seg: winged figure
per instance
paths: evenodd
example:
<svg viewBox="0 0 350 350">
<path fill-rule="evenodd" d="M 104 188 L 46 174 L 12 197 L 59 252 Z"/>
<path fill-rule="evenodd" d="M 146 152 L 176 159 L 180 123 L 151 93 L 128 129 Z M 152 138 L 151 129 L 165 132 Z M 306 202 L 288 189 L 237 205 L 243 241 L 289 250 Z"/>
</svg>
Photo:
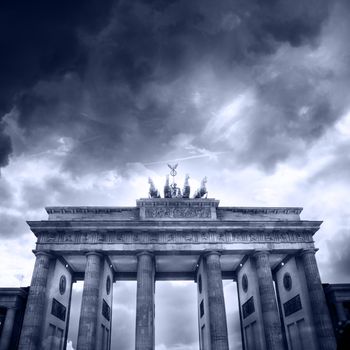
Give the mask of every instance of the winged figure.
<svg viewBox="0 0 350 350">
<path fill-rule="evenodd" d="M 169 164 L 167 164 L 170 169 L 172 170 L 176 170 L 176 169 L 178 165 L 178 163 L 177 163 L 173 166 L 172 166 Z"/>
</svg>

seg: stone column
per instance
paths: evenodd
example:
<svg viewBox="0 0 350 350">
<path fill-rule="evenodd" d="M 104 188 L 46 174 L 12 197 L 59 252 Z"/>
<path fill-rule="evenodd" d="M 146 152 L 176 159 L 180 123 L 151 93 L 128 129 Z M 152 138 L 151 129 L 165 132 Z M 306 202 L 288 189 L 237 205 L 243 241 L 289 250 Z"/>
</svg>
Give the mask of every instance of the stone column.
<svg viewBox="0 0 350 350">
<path fill-rule="evenodd" d="M 97 323 L 99 304 L 99 291 L 101 272 L 102 255 L 96 252 L 90 252 L 86 254 L 86 266 L 85 271 L 84 284 L 81 307 L 77 346 L 77 350 L 96 350 L 97 328 Z"/>
<path fill-rule="evenodd" d="M 18 350 L 38 350 L 40 347 L 40 339 L 43 328 L 43 323 L 46 299 L 46 288 L 50 264 L 51 255 L 40 251 L 35 253 L 36 259 L 30 288 L 25 312 Z"/>
<path fill-rule="evenodd" d="M 136 329 L 135 350 L 153 350 L 155 342 L 154 341 L 154 293 L 155 273 L 154 258 L 152 254 L 148 252 L 143 252 L 138 255 L 137 280 L 137 293 L 136 316 Z"/>
<path fill-rule="evenodd" d="M 283 341 L 282 330 L 276 299 L 269 259 L 269 252 L 265 251 L 258 251 L 253 254 L 255 262 L 260 298 L 264 331 L 267 350 L 279 350 L 284 349 Z"/>
<path fill-rule="evenodd" d="M 228 350 L 228 340 L 226 316 L 223 288 L 220 261 L 220 254 L 214 251 L 206 254 L 205 257 L 207 273 L 208 297 L 209 316 L 210 322 L 210 328 L 211 350 Z"/>
<path fill-rule="evenodd" d="M 315 249 L 305 249 L 301 253 L 309 295 L 314 322 L 314 324 L 318 340 L 318 345 L 320 350 L 336 350 L 336 344 L 332 324 L 329 313 L 319 273 L 315 256 Z"/>
<path fill-rule="evenodd" d="M 334 302 L 334 303 L 336 310 L 336 311 L 339 321 L 345 322 L 347 319 L 343 304 L 342 302 Z"/>
<path fill-rule="evenodd" d="M 14 324 L 14 322 L 16 314 L 16 309 L 14 308 L 8 308 L 6 314 L 5 322 L 3 328 L 1 335 L 0 344 L 0 350 L 9 350 L 10 343 Z"/>
</svg>

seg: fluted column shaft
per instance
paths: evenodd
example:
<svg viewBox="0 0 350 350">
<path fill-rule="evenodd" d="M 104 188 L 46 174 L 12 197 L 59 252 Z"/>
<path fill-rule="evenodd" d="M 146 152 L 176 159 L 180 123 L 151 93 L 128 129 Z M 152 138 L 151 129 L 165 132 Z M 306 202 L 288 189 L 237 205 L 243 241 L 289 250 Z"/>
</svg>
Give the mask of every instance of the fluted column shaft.
<svg viewBox="0 0 350 350">
<path fill-rule="evenodd" d="M 346 314 L 344 308 L 342 304 L 342 302 L 334 302 L 338 318 L 341 321 L 346 321 L 347 319 Z"/>
<path fill-rule="evenodd" d="M 220 261 L 220 254 L 217 252 L 211 252 L 205 255 L 207 273 L 208 293 L 208 304 L 209 310 L 210 328 L 211 350 L 228 350 L 228 340 L 226 316 L 223 288 Z"/>
<path fill-rule="evenodd" d="M 8 308 L 6 314 L 5 322 L 3 328 L 1 335 L 0 346 L 0 350 L 9 350 L 10 343 L 16 314 L 16 309 L 14 308 Z"/>
<path fill-rule="evenodd" d="M 85 271 L 84 284 L 81 307 L 78 336 L 77 349 L 80 350 L 96 350 L 97 321 L 98 317 L 99 295 L 100 280 L 101 274 L 102 255 L 95 252 L 86 253 L 86 266 Z"/>
<path fill-rule="evenodd" d="M 50 264 L 51 255 L 44 252 L 36 252 L 36 259 L 30 288 L 23 322 L 19 346 L 19 350 L 38 350 L 40 347 L 40 339 L 43 328 L 43 322 L 46 297 L 46 287 Z"/>
<path fill-rule="evenodd" d="M 284 349 L 281 325 L 273 283 L 272 273 L 270 268 L 269 255 L 268 251 L 259 251 L 254 254 L 255 263 L 258 282 L 261 305 L 263 324 L 267 350 L 279 350 Z"/>
<path fill-rule="evenodd" d="M 136 315 L 136 329 L 135 350 L 153 350 L 155 342 L 154 339 L 154 290 L 155 276 L 154 257 L 148 252 L 143 252 L 138 255 L 137 280 L 137 292 Z"/>
<path fill-rule="evenodd" d="M 315 326 L 320 350 L 336 350 L 336 344 L 332 324 L 323 289 L 318 269 L 314 249 L 305 250 L 301 253 L 309 295 L 314 322 Z"/>
</svg>

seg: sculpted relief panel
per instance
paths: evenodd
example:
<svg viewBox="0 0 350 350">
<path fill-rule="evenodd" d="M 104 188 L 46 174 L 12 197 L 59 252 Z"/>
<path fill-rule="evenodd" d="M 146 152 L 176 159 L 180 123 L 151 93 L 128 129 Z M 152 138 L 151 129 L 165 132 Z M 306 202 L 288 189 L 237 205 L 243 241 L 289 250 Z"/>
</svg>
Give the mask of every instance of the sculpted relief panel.
<svg viewBox="0 0 350 350">
<path fill-rule="evenodd" d="M 163 218 L 175 218 L 173 219 L 182 218 L 211 219 L 211 209 L 208 207 L 178 207 L 180 208 L 174 207 L 162 207 L 158 206 L 160 207 L 155 207 L 145 208 L 145 218 L 152 218 L 156 219 Z"/>
<path fill-rule="evenodd" d="M 72 233 L 54 232 L 44 232 L 38 235 L 38 243 L 67 244 L 96 244 L 100 243 L 113 244 L 137 244 L 141 243 L 148 244 L 180 244 L 189 243 L 193 244 L 214 243 L 223 243 L 227 244 L 242 243 L 266 243 L 270 242 L 277 243 L 299 243 L 297 242 L 310 243 L 314 242 L 310 233 L 292 232 L 256 232 L 252 233 L 246 232 L 222 231 L 186 232 L 149 232 L 143 231 L 131 232 L 117 232 L 113 231 L 99 232 L 81 232 L 77 231 Z"/>
</svg>

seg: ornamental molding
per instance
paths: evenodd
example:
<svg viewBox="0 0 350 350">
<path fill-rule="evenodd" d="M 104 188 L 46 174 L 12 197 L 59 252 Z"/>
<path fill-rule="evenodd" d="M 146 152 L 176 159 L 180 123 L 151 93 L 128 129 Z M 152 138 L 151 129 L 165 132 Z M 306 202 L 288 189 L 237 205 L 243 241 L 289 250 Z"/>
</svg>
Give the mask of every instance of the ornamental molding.
<svg viewBox="0 0 350 350">
<path fill-rule="evenodd" d="M 209 231 L 205 232 L 141 232 L 117 232 L 113 231 L 97 232 L 83 232 L 78 231 L 74 232 L 41 232 L 38 236 L 38 244 L 96 244 L 100 243 L 113 244 L 170 244 L 182 244 L 186 243 L 191 244 L 206 244 L 210 243 L 217 244 L 257 243 L 313 243 L 312 234 L 307 232 L 256 232 L 252 233 L 246 232 L 237 232 L 231 231 L 215 232 Z"/>
</svg>

